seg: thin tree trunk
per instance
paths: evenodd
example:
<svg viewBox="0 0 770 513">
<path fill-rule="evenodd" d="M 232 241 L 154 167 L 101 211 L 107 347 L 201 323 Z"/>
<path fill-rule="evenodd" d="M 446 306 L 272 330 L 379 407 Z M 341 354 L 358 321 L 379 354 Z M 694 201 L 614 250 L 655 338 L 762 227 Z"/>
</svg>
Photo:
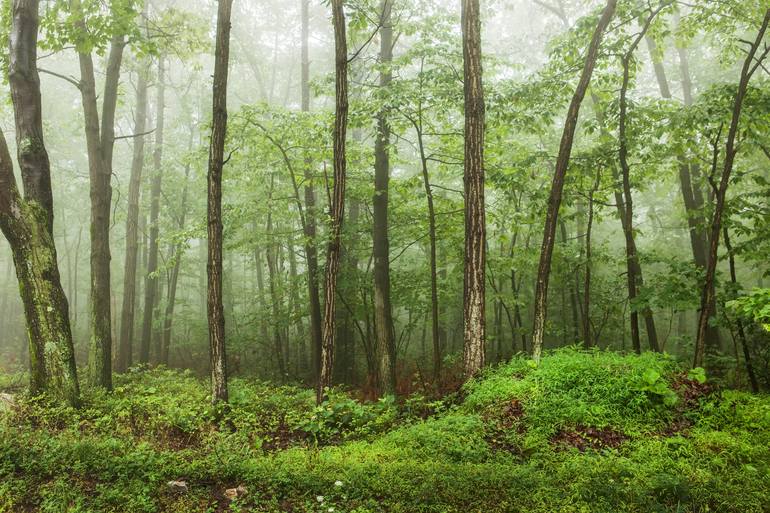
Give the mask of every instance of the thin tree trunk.
<svg viewBox="0 0 770 513">
<path fill-rule="evenodd" d="M 8 69 L 8 78 L 14 110 L 17 147 L 17 160 L 21 173 L 25 196 L 21 197 L 16 182 L 11 158 L 4 135 L 0 130 L 0 228 L 11 246 L 26 323 L 29 345 L 30 371 L 30 387 L 33 394 L 48 392 L 62 398 L 75 407 L 79 404 L 79 390 L 70 325 L 67 299 L 62 288 L 53 233 L 53 219 L 54 215 L 49 161 L 43 138 L 40 85 L 36 64 L 39 2 L 35 0 L 14 0 L 12 12 Z"/>
<path fill-rule="evenodd" d="M 343 7 L 343 0 L 331 0 L 335 40 L 335 118 L 333 136 L 334 183 L 330 209 L 330 230 L 325 277 L 325 300 L 322 333 L 321 364 L 317 390 L 317 401 L 319 405 L 325 398 L 325 389 L 332 385 L 337 285 L 341 249 L 340 238 L 344 215 L 346 175 L 346 137 L 348 110 L 347 48 L 346 25 Z"/>
<path fill-rule="evenodd" d="M 167 301 L 164 316 L 160 363 L 168 365 L 171 341 L 173 319 L 178 281 L 181 266 L 181 262 L 185 247 L 185 243 L 178 243 L 173 250 L 173 258 L 174 264 L 169 277 Z M 185 178 L 180 205 L 179 230 L 184 230 L 186 221 L 188 192 L 189 184 L 190 164 L 185 164 Z M 190 142 L 190 151 L 192 148 L 192 136 Z"/>
<path fill-rule="evenodd" d="M 225 336 L 225 323 L 222 292 L 222 276 L 223 272 L 222 259 L 223 245 L 222 204 L 222 177 L 224 162 L 224 152 L 227 124 L 227 85 L 229 58 L 230 20 L 232 0 L 218 0 L 217 25 L 213 86 L 212 125 L 208 165 L 207 222 L 208 246 L 207 271 L 208 278 L 207 309 L 209 332 L 210 366 L 213 403 L 227 402 L 228 396 Z"/>
<path fill-rule="evenodd" d="M 718 248 L 726 196 L 736 154 L 738 150 L 736 143 L 743 103 L 751 78 L 767 55 L 770 48 L 761 46 L 770 21 L 770 8 L 768 8 L 756 38 L 752 44 L 742 68 L 737 92 L 735 96 L 731 122 L 727 138 L 721 179 L 715 194 L 716 202 L 711 223 L 711 233 L 709 239 L 709 250 L 704 285 L 701 300 L 701 307 L 698 324 L 698 329 L 695 346 L 694 367 L 702 367 L 705 361 L 705 353 L 707 333 L 711 311 L 710 305 L 713 305 L 715 300 L 714 285 L 718 253 Z"/>
<path fill-rule="evenodd" d="M 375 141 L 374 185 L 375 189 L 372 201 L 373 218 L 374 300 L 375 332 L 379 366 L 378 379 L 378 392 L 382 395 L 391 395 L 395 393 L 395 348 L 390 289 L 389 241 L 388 226 L 388 194 L 390 166 L 389 159 L 390 129 L 387 110 L 383 109 L 377 116 L 377 135 Z M 392 41 L 391 0 L 381 0 L 380 5 L 381 16 L 380 39 L 380 71 L 379 84 L 382 91 L 386 90 L 391 82 Z"/>
<path fill-rule="evenodd" d="M 532 356 L 535 361 L 539 361 L 542 353 L 547 307 L 547 293 L 554 242 L 565 177 L 569 163 L 580 108 L 593 72 L 603 34 L 615 12 L 617 0 L 608 0 L 591 40 L 579 83 L 573 96 L 566 119 L 548 202 L 543 239 L 536 283 L 532 340 Z"/>
<path fill-rule="evenodd" d="M 623 210 L 620 214 L 624 220 L 623 226 L 626 242 L 626 252 L 628 271 L 627 277 L 629 294 L 629 300 L 631 304 L 632 334 L 636 336 L 633 341 L 635 350 L 640 353 L 641 347 L 639 337 L 638 318 L 636 309 L 633 302 L 639 290 L 643 285 L 643 280 L 641 267 L 638 257 L 633 225 L 633 203 L 630 182 L 630 167 L 628 161 L 627 120 L 627 92 L 630 79 L 630 66 L 634 52 L 649 28 L 653 20 L 663 7 L 664 4 L 656 10 L 652 11 L 644 23 L 641 31 L 636 37 L 627 51 L 622 58 L 623 75 L 619 98 L 619 159 L 622 176 L 622 200 Z M 652 310 L 646 305 L 642 310 L 650 349 L 654 351 L 660 351 Z"/>
<path fill-rule="evenodd" d="M 759 393 L 759 387 L 752 363 L 752 357 L 748 346 L 743 323 L 741 319 L 737 317 L 736 322 L 738 334 L 742 349 L 744 361 L 752 392 Z M 724 242 L 727 252 L 730 272 L 731 282 L 733 286 L 733 290 L 737 292 L 738 286 L 736 269 L 734 252 L 730 240 L 729 231 L 726 225 L 723 229 Z"/>
<path fill-rule="evenodd" d="M 281 300 L 278 296 L 277 282 L 278 276 L 276 261 L 277 246 L 274 238 L 272 220 L 272 197 L 274 185 L 274 176 L 271 176 L 268 197 L 267 230 L 268 243 L 265 250 L 268 269 L 269 287 L 271 301 L 274 350 L 277 361 L 277 368 L 279 375 L 279 381 L 283 382 L 286 378 L 286 365 L 284 355 L 281 328 L 282 317 L 280 309 Z"/>
<path fill-rule="evenodd" d="M 145 138 L 143 134 L 146 129 L 147 107 L 147 82 L 145 74 L 140 69 L 138 76 L 136 99 L 136 108 L 133 147 L 133 151 L 129 183 L 128 206 L 126 222 L 126 251 L 124 269 L 123 296 L 121 315 L 121 327 L 117 358 L 115 364 L 117 372 L 124 372 L 133 364 L 132 357 L 136 297 L 139 203 L 141 191 L 141 180 L 143 171 Z"/>
<path fill-rule="evenodd" d="M 568 285 L 565 286 L 569 288 L 569 297 L 572 320 L 573 343 L 579 341 L 579 330 L 580 322 L 578 310 L 578 293 L 575 284 L 570 276 L 566 276 L 565 281 Z M 559 221 L 562 238 L 562 242 L 566 248 L 568 241 L 568 236 L 566 224 L 563 220 Z"/>
<path fill-rule="evenodd" d="M 156 317 L 156 307 L 159 302 L 157 297 L 159 289 L 159 282 L 158 271 L 160 198 L 162 190 L 162 154 L 164 141 L 165 77 L 162 57 L 160 57 L 158 63 L 155 140 L 153 155 L 153 171 L 150 195 L 149 244 L 148 255 L 148 261 L 145 282 L 144 312 L 139 357 L 140 363 L 147 364 L 150 360 L 150 355 L 154 330 L 153 322 Z"/>
<path fill-rule="evenodd" d="M 467 378 L 479 373 L 485 363 L 485 344 L 486 340 L 485 301 L 486 239 L 484 185 L 484 161 L 483 157 L 485 114 L 482 80 L 481 45 L 481 26 L 478 0 L 463 0 L 462 8 L 465 114 L 464 182 L 465 204 L 464 300 L 463 315 L 464 349 L 464 373 Z"/>
<path fill-rule="evenodd" d="M 594 344 L 591 328 L 590 305 L 590 300 L 592 265 L 592 233 L 594 214 L 594 196 L 599 187 L 601 178 L 601 171 L 597 167 L 596 177 L 593 185 L 589 192 L 588 199 L 588 216 L 586 225 L 585 240 L 585 265 L 583 295 L 583 322 L 582 327 L 584 343 L 586 347 L 592 347 Z"/>
</svg>

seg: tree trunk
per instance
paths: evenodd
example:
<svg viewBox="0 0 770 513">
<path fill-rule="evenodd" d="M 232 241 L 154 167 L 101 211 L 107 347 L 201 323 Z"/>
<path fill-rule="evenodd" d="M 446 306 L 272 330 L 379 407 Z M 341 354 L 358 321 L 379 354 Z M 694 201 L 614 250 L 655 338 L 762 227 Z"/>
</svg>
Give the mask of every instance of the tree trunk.
<svg viewBox="0 0 770 513">
<path fill-rule="evenodd" d="M 586 224 L 585 241 L 585 266 L 583 292 L 583 321 L 582 326 L 584 345 L 589 348 L 593 346 L 594 342 L 591 329 L 590 304 L 590 300 L 592 265 L 592 233 L 594 213 L 594 196 L 599 188 L 601 177 L 601 170 L 597 169 L 595 181 L 589 192 L 588 201 L 588 216 Z"/>
<path fill-rule="evenodd" d="M 630 66 L 633 55 L 639 43 L 646 33 L 653 19 L 660 11 L 662 7 L 650 13 L 644 24 L 641 31 L 636 37 L 627 51 L 622 58 L 623 75 L 619 98 L 619 159 L 622 176 L 622 207 L 621 216 L 626 243 L 627 271 L 627 276 L 632 325 L 632 334 L 634 346 L 637 353 L 641 352 L 637 311 L 633 303 L 639 288 L 643 286 L 643 279 L 636 246 L 633 224 L 633 206 L 630 182 L 630 167 L 628 162 L 627 119 L 627 93 L 630 77 Z M 642 310 L 648 338 L 649 346 L 652 351 L 659 351 L 659 347 L 653 315 L 649 307 L 645 306 Z"/>
<path fill-rule="evenodd" d="M 278 275 L 276 262 L 277 246 L 274 238 L 272 220 L 272 198 L 274 183 L 274 176 L 271 176 L 270 187 L 268 194 L 268 207 L 266 232 L 267 230 L 268 243 L 265 250 L 268 269 L 269 287 L 271 302 L 274 350 L 277 361 L 277 368 L 279 376 L 279 381 L 282 382 L 286 379 L 286 366 L 283 348 L 283 344 L 281 327 L 282 317 L 280 309 L 281 300 L 278 295 L 277 283 Z"/>
<path fill-rule="evenodd" d="M 147 80 L 141 69 L 138 74 L 136 107 L 133 148 L 130 179 L 129 183 L 128 208 L 126 222 L 126 250 L 124 270 L 123 299 L 121 313 L 121 328 L 115 369 L 119 372 L 124 372 L 133 364 L 132 357 L 136 295 L 137 260 L 138 250 L 138 234 L 139 202 L 141 191 L 141 180 L 143 168 L 145 139 L 143 135 L 146 129 L 147 107 Z"/>
<path fill-rule="evenodd" d="M 48 392 L 65 400 L 73 406 L 79 405 L 79 390 L 67 301 L 61 283 L 53 234 L 53 205 L 49 161 L 43 138 L 40 85 L 36 64 L 39 2 L 35 0 L 15 0 L 13 4 L 10 37 L 8 76 L 14 110 L 18 161 L 25 193 L 22 199 L 17 187 L 11 157 L 2 131 L 0 131 L 0 228 L 11 246 L 26 323 L 29 346 L 30 370 L 30 387 L 33 394 Z"/>
<path fill-rule="evenodd" d="M 388 113 L 385 109 L 378 113 L 374 154 L 375 158 L 374 171 L 375 188 L 372 204 L 373 213 L 374 305 L 376 340 L 379 366 L 378 379 L 378 392 L 382 395 L 395 395 L 395 348 L 390 289 L 389 243 L 388 226 L 388 192 L 390 165 L 389 160 L 390 129 L 388 119 Z M 392 78 L 390 66 L 392 59 L 392 47 L 391 0 L 381 0 L 380 5 L 381 13 L 380 44 L 380 75 L 379 84 L 382 92 L 387 90 Z"/>
<path fill-rule="evenodd" d="M 322 325 L 316 233 L 316 202 L 313 184 L 313 175 L 312 162 L 306 158 L 304 168 L 304 177 L 305 181 L 304 194 L 306 217 L 306 221 L 303 227 L 305 242 L 310 319 L 310 331 L 312 352 L 313 378 L 316 383 L 320 378 L 322 337 Z M 302 0 L 301 55 L 301 108 L 303 112 L 310 112 L 309 68 L 310 64 L 308 47 L 309 31 L 309 0 Z"/>
<path fill-rule="evenodd" d="M 759 387 L 752 363 L 751 354 L 748 345 L 742 320 L 738 317 L 736 320 L 738 335 L 742 348 L 744 358 L 744 362 L 752 392 L 759 393 Z M 726 225 L 723 230 L 725 249 L 727 250 L 731 281 L 733 286 L 733 290 L 737 295 L 738 286 L 734 252 L 730 240 L 728 227 Z"/>
<path fill-rule="evenodd" d="M 580 322 L 578 310 L 578 293 L 574 282 L 569 275 L 564 278 L 567 285 L 564 285 L 569 288 L 569 297 L 572 320 L 572 332 L 573 338 L 572 342 L 575 343 L 579 340 L 579 330 Z M 562 243 L 566 249 L 568 242 L 568 236 L 566 224 L 563 220 L 559 221 L 562 238 Z"/>
<path fill-rule="evenodd" d="M 184 252 L 185 243 L 178 243 L 173 250 L 173 257 L 174 264 L 169 277 L 166 307 L 164 313 L 160 363 L 167 365 L 169 364 L 169 358 L 171 339 L 173 319 L 178 281 L 180 270 L 182 257 Z M 180 206 L 179 229 L 184 230 L 186 220 L 188 191 L 189 185 L 190 164 L 185 164 L 185 178 Z M 190 151 L 192 148 L 192 136 L 191 134 L 190 145 Z"/>
<path fill-rule="evenodd" d="M 160 198 L 162 190 L 162 177 L 163 173 L 162 160 L 162 155 L 164 140 L 164 119 L 165 97 L 163 58 L 160 56 L 158 63 L 155 140 L 153 155 L 153 172 L 151 186 L 150 199 L 149 242 L 147 269 L 145 279 L 145 303 L 140 347 L 139 362 L 145 364 L 149 363 L 154 330 L 153 321 L 156 316 L 157 296 L 159 288 L 159 282 L 158 271 Z"/>
<path fill-rule="evenodd" d="M 617 0 L 609 0 L 593 34 L 579 82 L 570 104 L 562 136 L 547 207 L 543 239 L 536 283 L 533 330 L 532 337 L 532 355 L 535 362 L 541 358 L 547 311 L 547 294 L 551 263 L 558 217 L 565 177 L 569 163 L 580 108 L 591 78 L 598 55 L 599 48 L 603 34 L 614 14 Z"/>
<path fill-rule="evenodd" d="M 485 287 L 486 237 L 484 191 L 484 162 L 483 158 L 485 111 L 482 82 L 481 43 L 481 26 L 478 0 L 462 0 L 462 17 L 465 111 L 464 152 L 465 236 L 463 331 L 464 335 L 464 373 L 467 378 L 479 373 L 485 363 L 486 328 L 485 323 Z"/>
<path fill-rule="evenodd" d="M 330 230 L 325 277 L 325 300 L 322 333 L 321 362 L 317 391 L 317 400 L 319 404 L 325 399 L 325 388 L 331 386 L 332 382 L 334 347 L 336 299 L 338 274 L 340 263 L 340 238 L 344 215 L 346 175 L 346 137 L 348 110 L 347 49 L 346 26 L 342 0 L 331 0 L 335 40 L 335 117 L 333 135 L 334 184 L 330 208 Z"/>
<path fill-rule="evenodd" d="M 715 301 L 714 284 L 718 253 L 718 247 L 727 190 L 737 150 L 736 141 L 744 99 L 751 79 L 753 75 L 767 55 L 766 47 L 757 55 L 770 22 L 770 7 L 765 13 L 763 21 L 756 38 L 750 48 L 742 68 L 737 92 L 735 96 L 731 122 L 726 143 L 723 167 L 720 181 L 715 196 L 716 203 L 711 224 L 711 233 L 709 239 L 709 250 L 704 284 L 701 300 L 701 307 L 698 324 L 698 329 L 695 346 L 694 367 L 702 367 L 705 361 L 705 352 L 708 326 L 711 315 L 710 306 Z"/>
<path fill-rule="evenodd" d="M 697 164 L 689 165 L 683 154 L 677 157 L 679 162 L 678 171 L 682 196 L 687 218 L 688 228 L 694 261 L 696 266 L 701 269 L 706 269 L 706 234 L 703 227 L 705 223 L 702 210 L 704 205 L 703 195 L 700 186 L 693 178 L 699 174 Z M 654 69 L 662 99 L 671 99 L 672 97 L 665 71 L 657 54 L 657 48 L 653 39 L 647 36 L 646 40 L 654 65 Z M 691 106 L 693 102 L 692 89 L 687 51 L 684 47 L 677 45 L 680 66 L 684 105 Z M 708 328 L 707 339 L 713 341 L 717 347 L 721 346 L 719 328 L 710 324 Z M 712 312 L 716 312 L 715 303 L 711 305 Z M 678 24 L 678 14 L 674 15 Z"/>
<path fill-rule="evenodd" d="M 222 292 L 222 276 L 223 272 L 222 257 L 223 248 L 222 201 L 222 175 L 224 163 L 224 151 L 227 123 L 227 85 L 229 58 L 230 20 L 232 0 L 218 0 L 217 27 L 213 84 L 212 126 L 208 166 L 207 219 L 208 248 L 207 269 L 208 280 L 207 289 L 207 312 L 209 331 L 210 365 L 212 394 L 212 403 L 227 402 L 228 398 L 225 333 L 225 323 Z"/>
</svg>

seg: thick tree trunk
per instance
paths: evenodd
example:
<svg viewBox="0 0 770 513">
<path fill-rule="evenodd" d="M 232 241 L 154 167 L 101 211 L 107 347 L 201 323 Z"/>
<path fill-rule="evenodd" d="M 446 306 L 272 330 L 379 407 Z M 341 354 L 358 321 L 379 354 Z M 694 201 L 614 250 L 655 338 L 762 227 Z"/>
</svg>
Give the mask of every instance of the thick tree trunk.
<svg viewBox="0 0 770 513">
<path fill-rule="evenodd" d="M 330 207 L 330 230 L 325 277 L 325 300 L 322 333 L 321 362 L 319 378 L 317 386 L 317 400 L 319 404 L 325 399 L 325 388 L 332 385 L 334 346 L 336 298 L 338 273 L 340 265 L 341 242 L 340 238 L 344 215 L 346 176 L 346 137 L 348 110 L 347 49 L 346 26 L 342 0 L 331 0 L 335 41 L 335 117 L 333 135 L 334 184 Z"/>
<path fill-rule="evenodd" d="M 0 130 L 0 228 L 11 246 L 26 323 L 29 346 L 30 370 L 30 387 L 33 394 L 48 392 L 65 400 L 73 406 L 79 405 L 79 387 L 76 370 L 67 299 L 61 284 L 53 233 L 53 206 L 49 160 L 43 137 L 40 83 L 36 67 L 39 1 L 35 0 L 13 0 L 8 69 L 8 78 L 14 110 L 18 161 L 25 193 L 22 199 L 17 187 L 11 157 L 3 134 Z"/>
<path fill-rule="evenodd" d="M 395 393 L 396 378 L 395 373 L 395 348 L 390 289 L 389 241 L 388 228 L 388 193 L 390 166 L 389 159 L 390 130 L 387 109 L 378 114 L 374 154 L 375 158 L 374 173 L 375 189 L 372 201 L 373 217 L 374 300 L 375 332 L 379 366 L 378 379 L 378 392 L 382 395 L 391 395 Z M 381 0 L 380 57 L 381 72 L 379 82 L 381 90 L 386 90 L 393 78 L 390 67 L 392 59 L 392 47 L 391 0 Z"/>
<path fill-rule="evenodd" d="M 126 222 L 126 251 L 124 269 L 123 298 L 121 313 L 121 328 L 115 369 L 119 372 L 125 372 L 133 363 L 132 355 L 136 298 L 137 260 L 138 252 L 138 236 L 139 202 L 141 191 L 141 181 L 143 168 L 145 139 L 143 135 L 146 129 L 147 107 L 147 79 L 141 70 L 138 74 L 135 121 L 132 162 L 129 183 L 128 206 Z"/>
<path fill-rule="evenodd" d="M 485 364 L 486 327 L 485 322 L 485 287 L 486 237 L 484 191 L 484 162 L 483 158 L 485 111 L 482 82 L 481 43 L 481 26 L 478 0 L 462 0 L 462 17 L 465 112 L 464 184 L 465 202 L 465 237 L 463 330 L 464 334 L 464 373 L 467 378 L 478 373 Z"/>
<path fill-rule="evenodd" d="M 313 183 L 313 175 L 312 162 L 306 158 L 304 168 L 304 195 L 306 218 L 303 228 L 305 239 L 305 246 L 310 317 L 310 332 L 312 352 L 313 378 L 316 383 L 320 378 L 322 335 L 322 321 L 319 285 L 319 273 L 316 238 L 316 201 Z M 309 29 L 309 0 L 302 0 L 301 39 L 301 108 L 303 112 L 310 112 L 309 68 L 310 64 L 308 47 Z"/>
<path fill-rule="evenodd" d="M 726 143 L 723 167 L 719 184 L 715 196 L 716 203 L 711 224 L 711 233 L 709 239 L 709 248 L 704 285 L 701 300 L 701 308 L 698 324 L 698 329 L 695 346 L 694 367 L 702 367 L 705 362 L 705 352 L 708 326 L 711 314 L 709 306 L 715 301 L 714 285 L 722 220 L 726 199 L 726 195 L 737 151 L 736 140 L 739 128 L 742 109 L 750 80 L 767 55 L 767 48 L 761 46 L 770 21 L 770 7 L 765 13 L 763 21 L 756 38 L 750 48 L 742 68 L 737 92 L 735 96 L 731 121 Z"/>
<path fill-rule="evenodd" d="M 207 311 L 209 331 L 210 365 L 212 396 L 212 403 L 228 402 L 228 395 L 225 334 L 225 323 L 222 292 L 222 281 L 223 267 L 222 263 L 223 241 L 222 208 L 222 175 L 224 163 L 224 150 L 227 126 L 227 85 L 229 58 L 230 20 L 232 0 L 218 0 L 217 25 L 213 87 L 212 126 L 208 166 L 207 219 L 208 248 L 207 271 L 208 278 L 207 291 Z"/>
<path fill-rule="evenodd" d="M 153 155 L 153 172 L 151 185 L 150 198 L 149 238 L 148 261 L 145 282 L 144 312 L 140 344 L 139 361 L 143 364 L 149 363 L 154 329 L 154 320 L 156 316 L 157 296 L 159 289 L 158 267 L 159 245 L 158 241 L 159 235 L 160 198 L 162 190 L 162 177 L 163 173 L 162 158 L 164 139 L 164 132 L 165 88 L 164 84 L 165 76 L 162 56 L 158 62 L 155 137 Z"/>
<path fill-rule="evenodd" d="M 547 291 L 558 217 L 565 177 L 569 163 L 580 108 L 593 72 L 603 34 L 615 12 L 617 0 L 608 0 L 591 40 L 579 82 L 570 104 L 563 131 L 547 208 L 543 239 L 536 283 L 533 330 L 532 337 L 532 355 L 535 362 L 541 358 L 547 311 Z"/>
</svg>

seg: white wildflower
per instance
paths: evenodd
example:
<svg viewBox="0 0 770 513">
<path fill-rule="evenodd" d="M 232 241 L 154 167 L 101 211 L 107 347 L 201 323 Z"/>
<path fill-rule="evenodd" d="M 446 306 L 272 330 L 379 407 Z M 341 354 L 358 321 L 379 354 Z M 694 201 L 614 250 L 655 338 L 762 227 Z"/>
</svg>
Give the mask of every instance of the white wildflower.
<svg viewBox="0 0 770 513">
<path fill-rule="evenodd" d="M 339 487 L 343 486 L 343 482 L 339 480 L 336 480 L 334 484 L 335 487 Z"/>
<path fill-rule="evenodd" d="M 321 503 L 325 500 L 324 496 L 320 495 L 319 494 L 316 498 L 317 502 Z"/>
</svg>

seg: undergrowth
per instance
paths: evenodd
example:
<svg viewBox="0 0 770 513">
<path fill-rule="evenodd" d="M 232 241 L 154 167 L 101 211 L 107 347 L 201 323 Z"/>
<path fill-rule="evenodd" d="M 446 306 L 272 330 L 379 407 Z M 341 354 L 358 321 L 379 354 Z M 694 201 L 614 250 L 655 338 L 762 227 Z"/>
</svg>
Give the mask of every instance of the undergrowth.
<svg viewBox="0 0 770 513">
<path fill-rule="evenodd" d="M 114 393 L 87 391 L 80 411 L 17 395 L 15 407 L 0 416 L 0 512 L 197 512 L 201 511 L 316 512 L 761 512 L 770 510 L 770 399 L 741 392 L 713 389 L 700 370 L 685 372 L 669 357 L 650 353 L 640 356 L 570 349 L 551 352 L 538 365 L 521 357 L 487 371 L 446 402 L 415 396 L 397 402 L 389 399 L 363 404 L 336 390 L 322 407 L 315 407 L 312 390 L 237 379 L 231 382 L 231 407 L 224 424 L 215 424 L 204 383 L 184 372 L 159 369 L 118 375 Z M 187 491 L 176 491 L 167 485 L 173 480 L 186 482 Z M 223 492 L 241 485 L 245 491 L 234 498 Z"/>
</svg>

